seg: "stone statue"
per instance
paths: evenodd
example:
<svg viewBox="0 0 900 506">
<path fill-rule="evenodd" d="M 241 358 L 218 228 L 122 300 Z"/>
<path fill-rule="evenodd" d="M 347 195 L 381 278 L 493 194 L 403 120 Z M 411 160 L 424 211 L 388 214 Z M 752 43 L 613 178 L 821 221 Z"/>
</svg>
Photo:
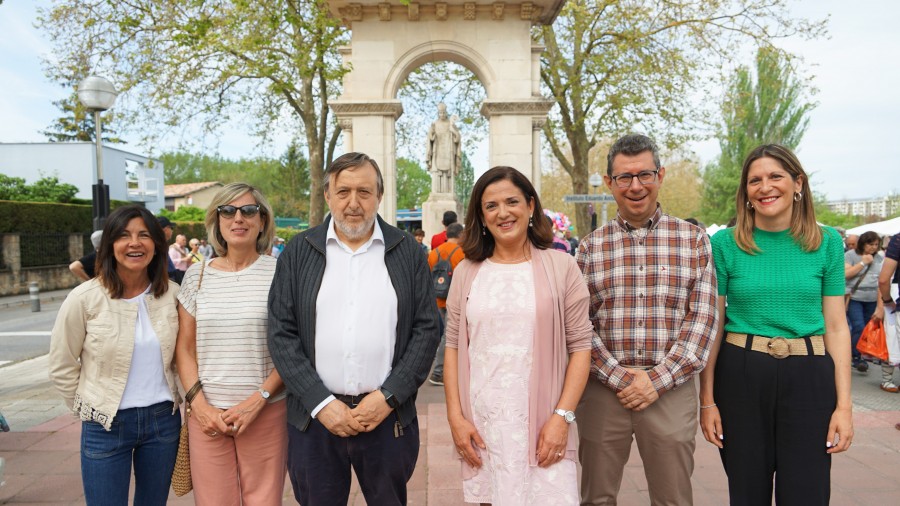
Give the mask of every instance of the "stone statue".
<svg viewBox="0 0 900 506">
<path fill-rule="evenodd" d="M 433 122 L 428 133 L 427 167 L 432 176 L 432 193 L 453 193 L 454 178 L 461 166 L 461 135 L 453 119 L 448 118 L 446 104 L 438 103 L 438 119 Z"/>
</svg>

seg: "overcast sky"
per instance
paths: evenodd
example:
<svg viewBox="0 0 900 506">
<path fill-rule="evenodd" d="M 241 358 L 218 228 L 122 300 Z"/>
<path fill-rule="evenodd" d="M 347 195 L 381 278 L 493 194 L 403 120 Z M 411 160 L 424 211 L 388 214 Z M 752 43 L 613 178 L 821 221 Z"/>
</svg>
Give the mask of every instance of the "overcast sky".
<svg viewBox="0 0 900 506">
<path fill-rule="evenodd" d="M 862 0 L 851 2 L 840 0 L 792 2 L 794 12 L 804 16 L 818 18 L 831 13 L 828 39 L 811 42 L 785 41 L 780 45 L 805 57 L 808 74 L 815 76 L 818 106 L 811 114 L 810 125 L 797 154 L 807 170 L 812 173 L 813 188 L 833 199 L 876 197 L 897 191 L 900 187 L 893 164 L 900 160 L 900 63 L 900 36 L 895 24 L 900 17 L 900 2 L 889 0 Z M 40 142 L 46 140 L 40 133 L 60 114 L 51 102 L 66 97 L 67 91 L 45 79 L 40 58 L 49 52 L 49 45 L 33 26 L 36 5 L 48 5 L 48 0 L 5 0 L 0 9 L 0 142 Z M 286 147 L 278 144 L 264 149 L 256 148 L 257 140 L 239 134 L 235 129 L 225 131 L 219 139 L 219 153 L 230 159 L 264 154 L 277 155 Z M 692 145 L 704 163 L 717 155 L 719 145 L 713 140 Z M 171 146 L 159 146 L 156 151 L 175 148 L 179 141 L 173 138 Z M 132 140 L 128 149 L 141 150 Z"/>
</svg>

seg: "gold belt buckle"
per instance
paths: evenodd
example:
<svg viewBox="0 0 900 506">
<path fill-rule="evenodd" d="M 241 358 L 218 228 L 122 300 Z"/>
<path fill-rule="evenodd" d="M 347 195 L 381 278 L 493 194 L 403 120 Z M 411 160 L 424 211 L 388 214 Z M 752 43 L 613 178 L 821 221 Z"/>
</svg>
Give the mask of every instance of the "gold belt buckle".
<svg viewBox="0 0 900 506">
<path fill-rule="evenodd" d="M 790 344 L 786 338 L 782 337 L 774 337 L 769 340 L 768 346 L 768 352 L 773 358 L 780 359 L 787 358 L 790 354 Z"/>
</svg>

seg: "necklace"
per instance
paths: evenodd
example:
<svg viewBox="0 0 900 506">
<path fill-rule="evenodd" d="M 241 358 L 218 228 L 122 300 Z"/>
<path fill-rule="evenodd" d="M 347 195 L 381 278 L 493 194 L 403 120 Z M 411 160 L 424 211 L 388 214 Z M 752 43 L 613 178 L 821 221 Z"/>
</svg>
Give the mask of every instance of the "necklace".
<svg viewBox="0 0 900 506">
<path fill-rule="evenodd" d="M 520 258 L 507 260 L 503 259 L 499 259 L 495 257 L 490 258 L 494 263 L 505 264 L 512 264 L 519 263 L 528 259 L 527 255 Z"/>
<path fill-rule="evenodd" d="M 227 255 L 226 257 L 225 255 L 224 259 L 231 269 L 231 272 L 235 274 L 235 280 L 238 284 L 240 281 L 240 275 L 239 273 L 243 270 L 242 268 L 240 272 L 236 267 L 230 260 Z M 251 265 L 254 262 L 250 262 Z"/>
</svg>

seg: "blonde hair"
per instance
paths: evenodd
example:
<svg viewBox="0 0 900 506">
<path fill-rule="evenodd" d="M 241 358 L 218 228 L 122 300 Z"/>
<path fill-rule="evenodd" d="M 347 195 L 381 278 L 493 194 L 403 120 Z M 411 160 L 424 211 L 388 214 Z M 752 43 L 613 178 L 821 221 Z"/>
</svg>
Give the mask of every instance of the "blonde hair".
<svg viewBox="0 0 900 506">
<path fill-rule="evenodd" d="M 756 160 L 767 157 L 777 161 L 794 181 L 801 180 L 801 194 L 799 202 L 793 199 L 796 194 L 792 195 L 792 203 L 790 235 L 805 251 L 816 251 L 823 241 L 823 232 L 816 221 L 813 200 L 807 175 L 793 152 L 787 147 L 776 144 L 766 144 L 753 149 L 743 163 L 741 177 L 736 196 L 737 215 L 734 233 L 735 241 L 739 248 L 751 255 L 761 251 L 753 239 L 754 223 L 754 210 L 748 206 L 749 201 L 747 189 L 749 168 Z"/>
<path fill-rule="evenodd" d="M 222 205 L 226 205 L 244 194 L 249 193 L 260 207 L 260 213 L 262 228 L 256 242 L 257 253 L 264 254 L 269 251 L 275 236 L 274 216 L 270 205 L 258 189 L 246 183 L 238 182 L 228 184 L 221 188 L 213 198 L 207 210 L 205 222 L 209 244 L 213 247 L 218 256 L 227 256 L 227 245 L 219 229 L 219 218 L 217 208 Z"/>
</svg>

